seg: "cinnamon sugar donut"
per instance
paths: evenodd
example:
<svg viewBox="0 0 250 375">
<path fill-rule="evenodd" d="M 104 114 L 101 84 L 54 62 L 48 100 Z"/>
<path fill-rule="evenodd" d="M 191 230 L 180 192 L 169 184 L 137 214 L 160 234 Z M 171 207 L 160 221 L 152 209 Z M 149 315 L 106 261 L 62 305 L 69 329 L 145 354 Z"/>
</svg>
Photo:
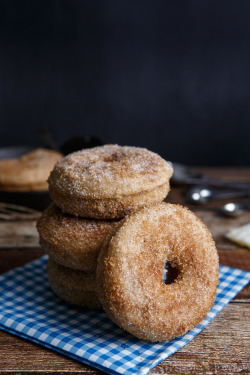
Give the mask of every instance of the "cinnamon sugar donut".
<svg viewBox="0 0 250 375">
<path fill-rule="evenodd" d="M 84 308 L 93 309 L 101 309 L 102 307 L 99 301 L 97 294 L 96 277 L 95 273 L 86 273 L 82 271 L 77 270 L 73 270 L 67 267 L 58 264 L 49 258 L 47 265 L 47 272 L 49 283 L 51 288 L 58 297 L 67 302 L 73 305 L 79 306 Z"/>
<path fill-rule="evenodd" d="M 185 333 L 199 323 L 206 317 L 214 301 L 218 279 L 218 257 L 216 248 L 210 233 L 204 224 L 190 210 L 178 205 L 162 203 L 150 208 L 145 208 L 123 219 L 106 241 L 99 256 L 97 271 L 97 282 L 99 298 L 108 315 L 113 321 L 136 337 L 154 342 L 161 341 L 167 341 Z M 177 268 L 178 276 L 171 284 L 167 285 L 163 282 L 165 262 L 169 262 L 171 266 Z"/>
<path fill-rule="evenodd" d="M 151 205 L 162 201 L 166 196 L 169 190 L 169 180 L 173 171 L 171 165 L 164 160 L 158 155 L 146 149 L 134 147 L 111 145 L 103 146 L 80 151 L 69 155 L 57 163 L 50 175 L 49 180 L 49 189 L 52 200 L 65 212 L 73 215 L 101 219 L 121 218 L 127 214 L 135 211 L 142 207 Z"/>
<path fill-rule="evenodd" d="M 45 149 L 39 148 L 28 153 L 18 158 L 12 159 L 4 159 L 0 161 L 0 190 L 10 190 L 14 191 L 33 190 L 47 190 L 48 188 L 47 180 L 50 173 L 54 166 L 63 156 L 63 155 L 57 152 Z"/>
<path fill-rule="evenodd" d="M 82 270 L 89 272 L 96 272 L 97 258 L 101 247 L 105 238 L 112 228 L 116 226 L 119 221 L 109 221 L 86 219 L 76 217 L 63 214 L 59 208 L 57 208 L 55 204 L 51 204 L 47 209 L 45 209 L 37 224 L 37 228 L 40 239 L 40 244 L 43 248 L 55 262 L 73 269 Z"/>
</svg>

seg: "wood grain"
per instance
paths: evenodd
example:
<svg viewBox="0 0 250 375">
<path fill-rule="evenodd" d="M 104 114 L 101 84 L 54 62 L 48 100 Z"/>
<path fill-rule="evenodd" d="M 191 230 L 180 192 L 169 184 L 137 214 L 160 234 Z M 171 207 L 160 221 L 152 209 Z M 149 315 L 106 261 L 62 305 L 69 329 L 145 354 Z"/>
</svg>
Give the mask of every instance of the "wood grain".
<svg viewBox="0 0 250 375">
<path fill-rule="evenodd" d="M 237 303 L 227 305 L 217 316 L 196 338 L 192 340 L 185 346 L 154 369 L 151 373 L 158 374 L 187 374 L 191 375 L 208 374 L 249 374 L 250 370 L 250 356 L 249 341 L 250 327 L 249 323 L 250 319 L 250 311 L 249 304 L 243 304 Z M 240 322 L 239 316 L 243 317 Z"/>
<path fill-rule="evenodd" d="M 38 234 L 36 228 L 36 220 L 28 220 L 26 221 L 0 221 L 0 249 L 13 248 L 30 248 L 39 247 Z"/>
</svg>

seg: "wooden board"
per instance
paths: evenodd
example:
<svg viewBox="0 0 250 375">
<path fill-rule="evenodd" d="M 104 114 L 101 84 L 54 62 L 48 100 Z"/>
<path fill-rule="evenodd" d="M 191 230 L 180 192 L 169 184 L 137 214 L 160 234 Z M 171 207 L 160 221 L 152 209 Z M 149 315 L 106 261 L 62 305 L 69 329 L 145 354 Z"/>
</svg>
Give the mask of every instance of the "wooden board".
<svg viewBox="0 0 250 375">
<path fill-rule="evenodd" d="M 38 248 L 39 246 L 38 234 L 36 228 L 36 221 L 32 220 L 26 221 L 0 221 L 0 249 L 13 248 Z"/>
</svg>

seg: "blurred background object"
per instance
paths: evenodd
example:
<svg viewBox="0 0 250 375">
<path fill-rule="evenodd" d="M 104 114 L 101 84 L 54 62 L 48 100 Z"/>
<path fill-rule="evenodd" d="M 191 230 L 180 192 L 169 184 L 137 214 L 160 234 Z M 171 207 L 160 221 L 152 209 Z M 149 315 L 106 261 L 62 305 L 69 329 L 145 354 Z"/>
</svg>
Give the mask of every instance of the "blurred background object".
<svg viewBox="0 0 250 375">
<path fill-rule="evenodd" d="M 1 0 L 0 8 L 0 147 L 18 145 L 43 145 L 35 129 L 42 127 L 49 129 L 58 148 L 74 136 L 93 136 L 105 143 L 125 144 L 146 147 L 158 153 L 164 158 L 189 165 L 250 165 L 249 141 L 250 135 L 250 24 L 249 20 L 250 2 L 245 0 L 170 1 L 160 0 L 128 1 L 37 0 Z"/>
</svg>

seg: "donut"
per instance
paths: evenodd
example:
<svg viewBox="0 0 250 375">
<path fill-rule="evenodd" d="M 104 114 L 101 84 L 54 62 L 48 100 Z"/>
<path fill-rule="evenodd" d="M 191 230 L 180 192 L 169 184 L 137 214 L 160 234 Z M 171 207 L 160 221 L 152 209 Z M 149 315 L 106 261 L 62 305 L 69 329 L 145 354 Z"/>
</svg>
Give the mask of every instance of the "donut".
<svg viewBox="0 0 250 375">
<path fill-rule="evenodd" d="M 124 329 L 140 339 L 156 342 L 168 341 L 185 333 L 199 323 L 206 317 L 214 301 L 218 279 L 218 256 L 214 242 L 208 229 L 191 211 L 179 205 L 163 203 L 151 207 L 147 207 L 123 219 L 106 239 L 99 256 L 97 270 L 97 281 L 98 295 L 103 307 L 110 319 Z M 178 274 L 174 281 L 169 284 L 163 282 L 166 262 L 176 269 Z"/>
<path fill-rule="evenodd" d="M 162 201 L 166 196 L 169 190 L 169 180 L 173 172 L 172 166 L 158 155 L 146 149 L 135 147 L 112 145 L 103 146 L 87 149 L 70 154 L 57 163 L 51 173 L 49 179 L 49 189 L 52 200 L 61 208 L 63 212 L 78 216 L 100 219 L 110 219 L 121 218 L 145 206 L 153 205 Z"/>
<path fill-rule="evenodd" d="M 77 270 L 73 270 L 67 267 L 57 264 L 53 259 L 49 258 L 47 265 L 47 273 L 49 284 L 51 288 L 58 297 L 70 304 L 73 305 L 88 309 L 101 309 L 102 307 L 98 298 L 97 294 L 96 277 L 95 273 L 86 273 L 82 271 Z"/>
<path fill-rule="evenodd" d="M 40 148 L 32 151 L 18 158 L 12 159 L 4 159 L 0 161 L 0 190 L 24 191 L 35 190 L 48 190 L 48 185 L 47 180 L 51 171 L 56 163 L 64 156 L 57 152 L 50 150 Z"/>
<path fill-rule="evenodd" d="M 53 203 L 45 209 L 37 223 L 37 228 L 39 236 L 40 245 L 55 262 L 73 269 L 86 271 L 89 272 L 96 272 L 97 260 L 100 249 L 105 238 L 112 228 L 116 226 L 119 221 L 110 221 L 98 220 L 79 218 L 61 213 L 63 212 Z"/>
</svg>

